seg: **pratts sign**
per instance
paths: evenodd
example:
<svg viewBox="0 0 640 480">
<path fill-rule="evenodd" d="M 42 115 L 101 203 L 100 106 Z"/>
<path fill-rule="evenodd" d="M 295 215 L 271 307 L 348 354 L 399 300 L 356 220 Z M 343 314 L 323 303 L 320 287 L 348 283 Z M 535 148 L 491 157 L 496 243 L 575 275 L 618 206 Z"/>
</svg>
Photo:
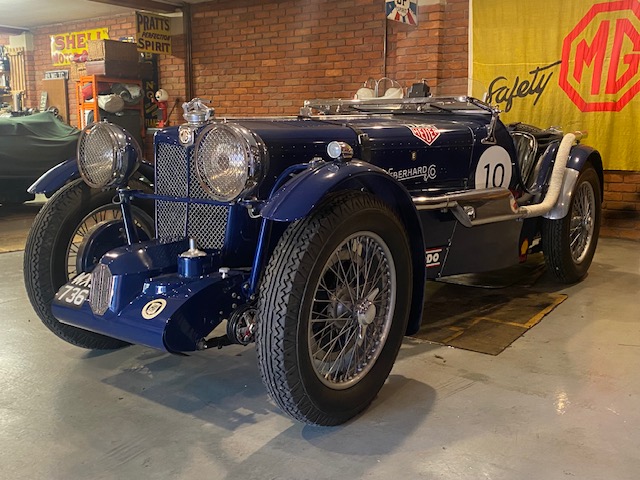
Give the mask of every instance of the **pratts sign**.
<svg viewBox="0 0 640 480">
<path fill-rule="evenodd" d="M 142 52 L 153 53 L 171 54 L 171 27 L 169 18 L 146 13 L 136 12 L 136 41 L 138 50 Z"/>
</svg>

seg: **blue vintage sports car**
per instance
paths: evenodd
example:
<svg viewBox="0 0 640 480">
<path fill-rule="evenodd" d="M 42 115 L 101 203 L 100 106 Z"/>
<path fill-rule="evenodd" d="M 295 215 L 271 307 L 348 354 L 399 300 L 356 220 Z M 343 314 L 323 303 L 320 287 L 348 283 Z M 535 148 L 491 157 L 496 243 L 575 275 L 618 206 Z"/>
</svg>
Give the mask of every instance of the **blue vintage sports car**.
<svg viewBox="0 0 640 480">
<path fill-rule="evenodd" d="M 603 179 L 600 153 L 581 143 L 584 134 L 501 123 L 497 109 L 473 97 L 431 97 L 425 84 L 412 85 L 406 97 L 366 95 L 364 99 L 306 101 L 298 117 L 221 119 L 197 98 L 184 105 L 186 123 L 156 133 L 154 167 L 140 163 L 140 148 L 123 128 L 103 121 L 84 128 L 78 144 L 77 178 L 59 190 L 37 216 L 27 243 L 24 270 L 28 295 L 41 320 L 60 338 L 84 348 L 108 349 L 135 343 L 174 353 L 256 342 L 259 367 L 267 390 L 282 411 L 303 422 L 322 425 L 341 424 L 366 408 L 383 385 L 393 365 L 404 336 L 417 331 L 421 323 L 425 280 L 461 273 L 499 269 L 525 260 L 528 254 L 542 250 L 550 271 L 562 282 L 577 282 L 587 274 L 598 240 Z M 44 176 L 32 190 L 49 189 L 77 174 L 68 167 L 65 175 Z M 212 336 L 212 330 L 226 321 L 226 335 Z"/>
</svg>

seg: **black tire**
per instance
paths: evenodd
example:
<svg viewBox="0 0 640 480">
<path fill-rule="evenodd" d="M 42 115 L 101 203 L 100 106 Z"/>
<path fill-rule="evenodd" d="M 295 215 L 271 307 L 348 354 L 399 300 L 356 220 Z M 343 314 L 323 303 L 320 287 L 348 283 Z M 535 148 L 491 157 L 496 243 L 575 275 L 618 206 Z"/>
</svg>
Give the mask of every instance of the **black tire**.
<svg viewBox="0 0 640 480">
<path fill-rule="evenodd" d="M 569 284 L 578 282 L 585 277 L 591 264 L 598 242 L 601 217 L 601 190 L 600 179 L 595 169 L 590 163 L 586 163 L 578 177 L 572 197 L 568 213 L 564 218 L 555 220 L 543 219 L 542 238 L 544 256 L 548 268 L 558 281 Z"/>
<path fill-rule="evenodd" d="M 410 307 L 412 267 L 406 230 L 395 213 L 381 201 L 367 194 L 352 193 L 334 197 L 309 216 L 290 225 L 284 233 L 270 259 L 260 290 L 258 308 L 257 357 L 263 381 L 271 397 L 282 410 L 295 419 L 309 424 L 322 425 L 336 425 L 345 422 L 366 408 L 375 397 L 387 378 L 397 356 L 407 325 Z"/>
<path fill-rule="evenodd" d="M 115 194 L 113 190 L 103 191 L 92 189 L 81 180 L 76 180 L 58 190 L 42 208 L 34 220 L 26 242 L 23 267 L 26 290 L 30 301 L 35 311 L 44 324 L 59 337 L 67 342 L 80 347 L 91 349 L 113 349 L 128 345 L 123 341 L 60 323 L 51 313 L 51 303 L 57 290 L 73 276 L 73 262 L 69 261 L 71 249 L 84 220 L 96 212 L 101 215 L 120 207 L 111 204 Z M 149 234 L 153 234 L 153 221 L 142 208 L 133 205 L 132 210 L 137 225 Z"/>
</svg>

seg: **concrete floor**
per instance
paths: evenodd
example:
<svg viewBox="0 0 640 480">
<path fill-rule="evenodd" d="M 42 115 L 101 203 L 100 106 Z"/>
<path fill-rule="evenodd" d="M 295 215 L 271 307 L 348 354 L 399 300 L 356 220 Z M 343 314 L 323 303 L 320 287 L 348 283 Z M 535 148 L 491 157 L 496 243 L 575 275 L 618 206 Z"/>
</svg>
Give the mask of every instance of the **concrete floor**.
<svg viewBox="0 0 640 480">
<path fill-rule="evenodd" d="M 558 290 L 569 294 L 569 298 L 497 358 L 406 338 L 390 379 L 369 409 L 348 424 L 334 428 L 312 428 L 288 420 L 269 400 L 260 381 L 253 348 L 235 346 L 185 357 L 172 356 L 136 346 L 109 353 L 92 353 L 63 343 L 41 325 L 29 305 L 22 284 L 22 252 L 0 254 L 0 317 L 3 327 L 0 348 L 0 477 L 8 479 L 299 479 L 588 479 L 638 479 L 640 474 L 640 326 L 637 303 L 640 296 L 640 244 L 603 238 L 587 280 L 578 285 Z"/>
<path fill-rule="evenodd" d="M 24 250 L 25 242 L 30 228 L 36 215 L 46 200 L 43 195 L 39 195 L 36 200 L 15 206 L 10 206 L 0 205 L 0 253 Z"/>
</svg>

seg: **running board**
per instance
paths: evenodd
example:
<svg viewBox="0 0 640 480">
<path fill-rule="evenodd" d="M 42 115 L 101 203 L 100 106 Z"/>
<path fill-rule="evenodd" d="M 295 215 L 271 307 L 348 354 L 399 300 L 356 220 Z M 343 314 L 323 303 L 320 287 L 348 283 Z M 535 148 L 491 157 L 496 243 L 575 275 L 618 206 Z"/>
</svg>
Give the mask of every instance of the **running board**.
<svg viewBox="0 0 640 480">
<path fill-rule="evenodd" d="M 413 201 L 417 210 L 451 210 L 457 220 L 466 227 L 471 227 L 484 224 L 523 218 L 524 214 L 518 210 L 518 206 L 510 191 L 504 188 L 486 189 L 457 192 L 431 197 L 415 197 Z"/>
</svg>

